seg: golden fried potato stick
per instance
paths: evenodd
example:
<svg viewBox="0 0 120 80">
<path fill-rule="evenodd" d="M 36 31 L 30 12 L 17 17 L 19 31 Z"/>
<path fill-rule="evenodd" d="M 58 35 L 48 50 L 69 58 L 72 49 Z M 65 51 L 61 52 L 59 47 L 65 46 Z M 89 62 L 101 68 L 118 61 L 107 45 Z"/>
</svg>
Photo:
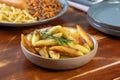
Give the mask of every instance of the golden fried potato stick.
<svg viewBox="0 0 120 80">
<path fill-rule="evenodd" d="M 83 55 L 83 53 L 77 50 L 63 46 L 53 46 L 49 48 L 51 49 L 50 50 L 56 51 L 60 53 L 60 55 L 65 55 L 73 57 L 75 57 Z"/>
<path fill-rule="evenodd" d="M 72 32 L 72 37 L 74 41 L 76 44 L 80 44 L 83 45 L 84 41 L 85 40 L 81 39 L 81 37 L 77 31 L 73 33 Z"/>
<path fill-rule="evenodd" d="M 90 47 L 91 48 L 93 48 L 93 43 L 90 37 L 87 33 L 88 32 L 84 32 L 86 31 L 80 26 L 78 25 L 76 26 L 78 31 L 81 36 L 87 43 Z"/>
<path fill-rule="evenodd" d="M 59 59 L 60 58 L 60 54 L 57 52 L 50 50 L 48 51 L 51 58 L 54 59 Z"/>
<path fill-rule="evenodd" d="M 26 36 L 29 41 L 32 42 L 32 36 L 34 35 L 31 34 L 29 34 Z"/>
<path fill-rule="evenodd" d="M 63 34 L 61 33 L 57 33 L 52 36 L 58 37 L 62 37 Z"/>
<path fill-rule="evenodd" d="M 32 45 L 33 45 L 38 41 L 40 40 L 40 33 L 38 31 L 34 31 L 33 33 L 32 40 Z"/>
<path fill-rule="evenodd" d="M 36 50 L 34 48 L 30 42 L 31 41 L 27 40 L 26 36 L 23 34 L 21 34 L 21 40 L 24 47 L 29 51 L 33 53 L 37 54 Z"/>
<path fill-rule="evenodd" d="M 45 58 L 49 58 L 49 53 L 48 55 L 47 47 L 44 47 L 40 49 L 39 52 L 40 55 Z"/>
<path fill-rule="evenodd" d="M 70 30 L 73 32 L 71 32 L 72 34 L 72 38 L 73 36 L 74 43 L 79 44 L 85 47 L 90 50 L 90 48 L 88 44 L 86 42 L 81 36 L 78 32 L 79 31 L 74 30 Z"/>
<path fill-rule="evenodd" d="M 47 39 L 43 40 L 40 40 L 38 41 L 34 44 L 32 45 L 35 47 L 41 47 L 48 46 L 52 46 L 57 45 L 57 41 L 54 39 Z"/>
<path fill-rule="evenodd" d="M 60 30 L 63 34 L 63 36 L 64 38 L 72 40 L 71 33 L 67 28 L 62 27 Z"/>
<path fill-rule="evenodd" d="M 74 41 L 74 43 L 79 44 L 85 47 L 90 50 L 90 48 L 88 44 L 86 42 L 78 32 L 79 31 L 72 29 L 64 28 L 60 30 L 63 32 L 63 36 L 66 38 Z"/>
<path fill-rule="evenodd" d="M 74 49 L 76 49 L 85 54 L 89 52 L 90 52 L 90 50 L 83 46 L 78 44 L 70 43 L 69 42 L 69 46 Z"/>
<path fill-rule="evenodd" d="M 58 25 L 54 27 L 52 27 L 52 28 L 48 30 L 47 34 L 54 34 L 60 32 L 60 28 L 61 30 L 62 26 Z"/>
</svg>

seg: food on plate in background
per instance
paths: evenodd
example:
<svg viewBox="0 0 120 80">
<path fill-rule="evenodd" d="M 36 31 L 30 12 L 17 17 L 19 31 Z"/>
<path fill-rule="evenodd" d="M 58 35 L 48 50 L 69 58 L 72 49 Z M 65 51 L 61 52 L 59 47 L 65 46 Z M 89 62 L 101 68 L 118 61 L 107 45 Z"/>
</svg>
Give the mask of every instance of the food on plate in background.
<svg viewBox="0 0 120 80">
<path fill-rule="evenodd" d="M 33 16 L 38 18 L 38 20 L 41 20 L 53 17 L 54 16 L 60 12 L 62 8 L 62 6 L 60 2 L 58 1 L 60 0 L 30 0 L 30 2 L 28 4 L 28 9 L 31 15 L 33 15 Z"/>
<path fill-rule="evenodd" d="M 5 4 L 0 4 L 0 22 L 9 22 L 18 23 L 22 23 L 35 22 L 36 20 L 36 18 L 32 17 L 28 12 L 27 10 L 23 10 L 13 7 L 8 6 Z"/>
<path fill-rule="evenodd" d="M 58 1 L 60 0 L 0 0 L 0 22 L 6 22 L 21 23 L 26 23 L 33 22 L 41 20 L 50 18 L 55 16 L 60 12 L 62 8 L 62 4 Z"/>
<path fill-rule="evenodd" d="M 31 52 L 32 52 L 41 56 L 46 58 L 59 59 L 60 59 L 64 57 L 68 58 L 71 57 L 76 57 L 85 55 L 90 52 L 93 48 L 94 47 L 93 44 L 92 40 L 88 33 L 84 32 L 86 31 L 84 30 L 78 25 L 77 26 L 76 25 L 77 29 L 71 28 L 63 27 L 59 25 L 58 26 L 54 26 L 49 28 L 44 29 L 36 30 L 33 32 L 30 33 L 25 37 L 22 33 L 21 37 L 21 41 L 25 48 Z M 35 51 L 33 52 L 33 47 Z"/>
<path fill-rule="evenodd" d="M 22 23 L 35 22 L 37 19 L 33 17 L 29 14 L 27 10 L 23 10 L 13 7 L 8 6 L 5 4 L 0 4 L 0 22 L 9 22 L 18 23 Z"/>
<path fill-rule="evenodd" d="M 0 0 L 0 3 L 7 4 L 5 5 L 16 7 L 14 8 L 25 9 L 27 6 L 27 2 L 26 1 L 28 0 Z"/>
</svg>

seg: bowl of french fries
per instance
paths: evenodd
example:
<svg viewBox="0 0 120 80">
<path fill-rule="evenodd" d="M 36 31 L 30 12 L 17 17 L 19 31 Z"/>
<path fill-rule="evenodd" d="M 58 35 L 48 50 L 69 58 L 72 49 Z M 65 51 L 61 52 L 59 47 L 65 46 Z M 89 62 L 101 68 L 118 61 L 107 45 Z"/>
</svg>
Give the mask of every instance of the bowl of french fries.
<svg viewBox="0 0 120 80">
<path fill-rule="evenodd" d="M 77 25 L 75 30 L 75 28 L 73 28 L 63 27 L 59 25 L 55 26 L 54 26 L 46 28 L 35 30 L 27 35 L 21 34 L 21 48 L 26 58 L 33 63 L 41 67 L 49 69 L 60 70 L 64 70 L 77 68 L 89 62 L 95 55 L 97 51 L 98 45 L 97 41 L 82 28 L 81 26 Z"/>
</svg>

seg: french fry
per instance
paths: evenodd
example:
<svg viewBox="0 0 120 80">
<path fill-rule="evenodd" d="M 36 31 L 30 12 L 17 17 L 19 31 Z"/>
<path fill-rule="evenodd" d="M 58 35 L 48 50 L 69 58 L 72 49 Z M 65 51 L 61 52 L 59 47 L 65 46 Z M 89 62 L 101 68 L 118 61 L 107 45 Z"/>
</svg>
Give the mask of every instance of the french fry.
<svg viewBox="0 0 120 80">
<path fill-rule="evenodd" d="M 81 46 L 84 42 L 83 38 L 82 40 L 81 37 L 77 31 L 73 33 L 72 32 L 72 37 L 74 41 L 74 43 L 79 44 L 81 44 Z"/>
<path fill-rule="evenodd" d="M 79 33 L 82 37 L 84 40 L 85 38 L 85 40 L 90 47 L 91 48 L 93 48 L 93 43 L 91 39 L 87 33 L 88 32 L 84 32 L 86 31 L 80 26 L 78 25 L 76 26 Z"/>
<path fill-rule="evenodd" d="M 77 44 L 83 44 L 83 42 L 85 41 L 81 40 L 81 38 L 77 32 L 73 34 L 72 35 L 72 36 L 74 40 Z"/>
<path fill-rule="evenodd" d="M 26 36 L 23 34 L 21 34 L 21 39 L 22 43 L 27 50 L 29 50 L 29 51 L 34 53 L 37 54 L 36 50 L 34 48 L 30 42 L 31 41 L 27 40 Z"/>
<path fill-rule="evenodd" d="M 90 52 L 90 50 L 83 46 L 78 44 L 70 43 L 69 42 L 69 46 L 74 49 L 76 49 L 80 51 L 85 54 L 89 52 Z"/>
<path fill-rule="evenodd" d="M 40 48 L 35 48 L 36 51 L 39 52 Z"/>
<path fill-rule="evenodd" d="M 32 45 L 33 45 L 38 41 L 40 40 L 40 33 L 38 31 L 34 31 L 33 33 L 32 40 Z"/>
<path fill-rule="evenodd" d="M 31 43 L 32 41 L 32 34 L 28 34 L 27 37 L 27 38 Z"/>
<path fill-rule="evenodd" d="M 40 40 L 38 41 L 34 44 L 33 45 L 34 47 L 38 47 L 49 46 L 53 46 L 57 45 L 57 41 L 54 39 L 48 39 L 44 40 Z"/>
<path fill-rule="evenodd" d="M 60 30 L 62 26 L 58 25 L 59 26 L 52 27 L 52 28 L 48 30 L 47 34 L 53 34 L 59 32 L 60 32 Z"/>
<path fill-rule="evenodd" d="M 63 34 L 61 33 L 57 33 L 52 36 L 58 37 L 62 37 Z"/>
<path fill-rule="evenodd" d="M 49 54 L 52 59 L 59 59 L 60 58 L 60 54 L 57 52 L 56 52 L 49 50 Z"/>
<path fill-rule="evenodd" d="M 74 43 L 79 44 L 85 47 L 90 50 L 90 48 L 87 44 L 86 42 L 81 36 L 78 32 L 79 31 L 77 31 L 73 29 L 62 28 L 64 29 L 60 30 L 63 32 L 65 38 L 69 39 L 74 41 Z"/>
<path fill-rule="evenodd" d="M 77 31 L 73 33 L 72 34 L 72 38 L 73 36 L 74 43 L 79 44 L 85 47 L 90 50 L 90 48 L 88 44 L 86 42 Z"/>
<path fill-rule="evenodd" d="M 86 42 L 78 32 L 79 31 L 73 30 L 75 29 L 70 29 L 70 30 L 66 28 L 64 28 L 60 30 L 63 32 L 65 38 L 69 39 L 74 41 L 74 43 L 79 44 L 85 47 L 90 50 L 90 48 L 87 44 Z"/>
<path fill-rule="evenodd" d="M 71 35 L 70 31 L 66 28 L 62 28 L 59 30 L 63 33 L 63 37 L 67 39 L 71 39 L 72 38 Z"/>
<path fill-rule="evenodd" d="M 86 42 L 82 45 L 90 51 L 92 48 L 90 48 L 90 47 Z"/>
<path fill-rule="evenodd" d="M 78 32 L 79 31 L 77 31 L 74 29 L 73 29 L 64 28 L 60 30 L 63 32 L 65 38 L 70 39 L 74 41 L 74 43 L 79 44 L 85 47 L 90 50 L 90 48 L 88 44 L 86 42 Z"/>
<path fill-rule="evenodd" d="M 47 47 L 44 47 L 40 49 L 39 52 L 39 53 L 42 57 L 49 58 L 49 55 L 47 51 Z"/>
<path fill-rule="evenodd" d="M 79 51 L 71 48 L 70 48 L 63 46 L 53 46 L 49 48 L 51 49 L 50 50 L 56 51 L 60 53 L 60 55 L 65 55 L 73 57 L 80 56 L 84 54 Z"/>
<path fill-rule="evenodd" d="M 47 58 L 58 59 L 62 58 L 62 56 L 69 57 L 67 58 L 72 57 L 76 57 L 84 55 L 90 52 L 93 47 L 93 43 L 89 35 L 78 25 L 76 26 L 77 28 L 77 30 L 73 29 L 66 28 L 58 25 L 59 26 L 52 27 L 51 29 L 43 31 L 43 33 L 39 31 L 35 30 L 34 32 L 27 35 L 27 37 L 22 34 L 21 35 L 22 43 L 25 47 L 27 49 L 32 52 L 38 54 L 39 52 L 40 56 Z"/>
</svg>

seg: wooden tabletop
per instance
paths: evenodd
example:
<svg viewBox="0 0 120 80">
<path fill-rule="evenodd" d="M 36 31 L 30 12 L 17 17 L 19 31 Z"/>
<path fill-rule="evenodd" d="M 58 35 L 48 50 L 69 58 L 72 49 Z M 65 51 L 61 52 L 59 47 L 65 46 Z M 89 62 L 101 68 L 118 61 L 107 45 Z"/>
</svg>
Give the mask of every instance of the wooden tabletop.
<svg viewBox="0 0 120 80">
<path fill-rule="evenodd" d="M 4 27 L 0 26 L 0 80 L 120 80 L 120 39 L 119 37 L 115 37 L 102 33 L 97 30 L 93 28 L 88 23 L 86 19 L 86 13 L 83 12 L 79 10 L 77 10 L 73 8 L 69 8 L 67 12 L 64 15 L 57 19 L 44 25 L 42 25 L 30 27 L 17 28 L 11 27 Z M 21 33 L 27 34 L 28 33 L 36 29 L 41 28 L 48 26 L 61 25 L 71 27 L 75 27 L 76 24 L 78 24 L 82 26 L 86 31 L 95 37 L 98 42 L 99 46 L 96 56 L 88 63 L 85 65 L 76 69 L 71 70 L 59 71 L 44 69 L 33 64 L 25 58 L 25 57 L 22 51 L 21 52 L 20 41 L 20 37 Z"/>
</svg>

